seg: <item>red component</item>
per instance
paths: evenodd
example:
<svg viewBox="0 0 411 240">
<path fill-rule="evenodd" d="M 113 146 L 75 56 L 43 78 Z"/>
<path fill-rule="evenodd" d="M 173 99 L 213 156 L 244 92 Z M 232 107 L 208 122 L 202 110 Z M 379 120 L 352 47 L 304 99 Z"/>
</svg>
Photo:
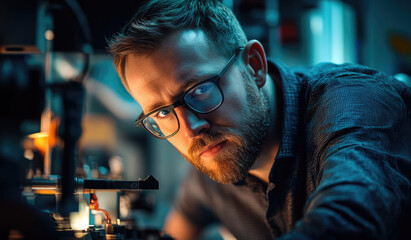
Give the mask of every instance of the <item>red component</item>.
<svg viewBox="0 0 411 240">
<path fill-rule="evenodd" d="M 284 20 L 280 23 L 279 28 L 279 39 L 281 44 L 286 44 L 295 43 L 299 42 L 299 32 L 297 23 L 293 20 Z"/>
<path fill-rule="evenodd" d="M 96 195 L 93 193 L 91 193 L 91 197 L 89 207 L 92 210 L 94 210 L 103 212 L 108 223 L 111 223 L 111 218 L 106 210 L 102 209 L 99 208 L 98 200 Z"/>
</svg>

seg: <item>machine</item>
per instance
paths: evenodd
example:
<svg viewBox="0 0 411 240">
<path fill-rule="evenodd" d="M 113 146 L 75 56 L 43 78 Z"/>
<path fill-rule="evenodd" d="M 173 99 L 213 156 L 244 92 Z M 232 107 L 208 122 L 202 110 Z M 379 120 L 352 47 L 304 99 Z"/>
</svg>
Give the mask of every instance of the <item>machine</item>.
<svg viewBox="0 0 411 240">
<path fill-rule="evenodd" d="M 121 219 L 120 209 L 121 197 L 133 191 L 135 208 L 150 209 L 150 203 L 144 198 L 146 190 L 155 190 L 159 188 L 158 181 L 152 176 L 132 181 L 94 178 L 80 172 L 92 171 L 83 168 L 79 163 L 78 141 L 82 133 L 81 123 L 84 99 L 84 80 L 88 72 L 93 48 L 92 36 L 87 17 L 81 5 L 76 0 L 7 0 L 1 2 L 0 13 L 0 113 L 0 211 L 2 215 L 0 222 L 0 239 L 83 239 L 92 240 L 115 239 L 171 239 L 158 229 L 139 228 L 138 223 L 129 219 Z M 56 77 L 53 71 L 57 51 L 75 52 L 79 58 L 75 59 L 81 66 L 80 70 L 66 79 L 62 76 Z M 108 195 L 116 214 L 111 214 L 99 204 Z M 38 124 L 40 129 L 35 133 Z M 27 131 L 33 134 L 26 135 Z"/>
</svg>

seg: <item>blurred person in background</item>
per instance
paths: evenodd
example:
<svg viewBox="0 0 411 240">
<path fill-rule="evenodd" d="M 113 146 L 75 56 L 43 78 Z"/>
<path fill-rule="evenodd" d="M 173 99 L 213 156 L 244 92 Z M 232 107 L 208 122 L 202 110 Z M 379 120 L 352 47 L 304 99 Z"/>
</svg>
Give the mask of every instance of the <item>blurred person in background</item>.
<svg viewBox="0 0 411 240">
<path fill-rule="evenodd" d="M 135 123 L 142 127 L 155 137 L 168 140 L 194 167 L 183 182 L 174 206 L 165 223 L 164 230 L 177 239 L 196 239 L 209 224 L 219 223 L 239 239 L 403 239 L 411 236 L 410 221 L 411 131 L 411 89 L 392 77 L 373 69 L 361 65 L 324 63 L 311 67 L 294 69 L 267 58 L 262 44 L 256 40 L 248 40 L 232 11 L 216 0 L 153 0 L 144 4 L 121 32 L 109 40 L 109 50 L 114 56 L 114 64 L 125 87 L 144 110 Z"/>
</svg>

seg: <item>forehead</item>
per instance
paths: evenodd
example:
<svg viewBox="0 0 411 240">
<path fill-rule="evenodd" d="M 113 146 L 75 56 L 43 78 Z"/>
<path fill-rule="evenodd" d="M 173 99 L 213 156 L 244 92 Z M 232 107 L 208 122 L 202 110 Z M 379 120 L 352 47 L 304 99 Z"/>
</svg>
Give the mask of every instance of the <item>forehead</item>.
<svg viewBox="0 0 411 240">
<path fill-rule="evenodd" d="M 187 82 L 198 79 L 200 80 L 217 73 L 224 64 L 227 59 L 223 57 L 208 39 L 202 31 L 192 30 L 185 30 L 180 32 L 174 33 L 167 37 L 157 49 L 149 54 L 141 55 L 128 55 L 125 66 L 125 77 L 130 90 L 131 95 L 138 101 L 146 113 L 153 105 L 166 105 L 170 104 L 176 99 L 172 99 L 184 90 L 180 88 Z"/>
</svg>

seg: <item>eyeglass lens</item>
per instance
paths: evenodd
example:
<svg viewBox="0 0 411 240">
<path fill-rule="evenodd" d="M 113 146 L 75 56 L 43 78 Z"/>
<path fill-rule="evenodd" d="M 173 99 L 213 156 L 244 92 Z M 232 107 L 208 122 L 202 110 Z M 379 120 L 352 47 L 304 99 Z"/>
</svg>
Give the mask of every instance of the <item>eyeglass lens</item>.
<svg viewBox="0 0 411 240">
<path fill-rule="evenodd" d="M 143 122 L 147 129 L 156 136 L 163 138 L 173 134 L 178 130 L 178 122 L 177 117 L 174 112 L 173 110 L 160 110 L 151 114 L 144 119 Z"/>
<path fill-rule="evenodd" d="M 184 101 L 190 108 L 199 113 L 207 113 L 212 111 L 219 107 L 222 102 L 223 98 L 222 94 L 219 88 L 212 82 L 206 82 L 199 85 L 189 91 L 184 97 Z M 178 130 L 179 124 L 176 116 L 174 110 L 170 109 L 161 109 L 149 115 L 143 122 L 147 129 L 155 135 L 159 137 L 165 138 L 173 134 Z"/>
<path fill-rule="evenodd" d="M 207 113 L 215 109 L 219 106 L 222 101 L 222 95 L 218 87 L 212 82 L 207 82 L 200 85 L 189 91 L 184 97 L 184 101 L 189 107 L 197 112 L 202 113 Z"/>
</svg>

